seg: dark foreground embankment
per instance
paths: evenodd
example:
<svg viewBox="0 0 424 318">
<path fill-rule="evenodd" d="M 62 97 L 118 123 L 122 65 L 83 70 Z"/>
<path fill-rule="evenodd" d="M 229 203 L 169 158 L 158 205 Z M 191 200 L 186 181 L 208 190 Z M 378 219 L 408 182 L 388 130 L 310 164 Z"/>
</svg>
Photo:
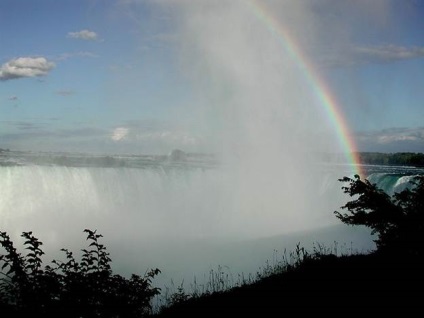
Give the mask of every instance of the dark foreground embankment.
<svg viewBox="0 0 424 318">
<path fill-rule="evenodd" d="M 298 266 L 287 272 L 275 275 L 261 280 L 253 284 L 235 288 L 231 290 L 191 299 L 162 310 L 159 317 L 311 317 L 315 316 L 324 317 L 344 317 L 354 315 L 358 317 L 385 317 L 389 316 L 406 317 L 412 317 L 421 316 L 424 306 L 424 268 L 423 263 L 416 260 L 406 260 L 399 259 L 394 256 L 386 257 L 371 254 L 336 257 L 331 255 L 318 257 L 305 260 Z"/>
</svg>

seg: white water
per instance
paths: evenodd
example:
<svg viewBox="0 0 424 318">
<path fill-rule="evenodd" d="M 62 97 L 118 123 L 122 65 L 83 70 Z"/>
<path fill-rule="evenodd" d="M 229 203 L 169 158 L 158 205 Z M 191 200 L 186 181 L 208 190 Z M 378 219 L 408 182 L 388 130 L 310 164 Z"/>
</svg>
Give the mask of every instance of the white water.
<svg viewBox="0 0 424 318">
<path fill-rule="evenodd" d="M 118 229 L 124 233 L 139 232 L 145 237 L 153 236 L 164 237 L 172 236 L 195 237 L 211 237 L 216 236 L 238 238 L 250 238 L 281 234 L 287 232 L 325 225 L 332 219 L 331 212 L 322 208 L 339 207 L 343 201 L 341 194 L 338 199 L 333 198 L 331 205 L 326 205 L 330 193 L 338 188 L 336 173 L 328 174 L 321 180 L 310 177 L 310 185 L 305 185 L 300 189 L 312 196 L 300 201 L 294 194 L 299 192 L 299 183 L 294 180 L 284 180 L 282 176 L 264 176 L 259 173 L 253 173 L 246 184 L 234 183 L 236 179 L 232 172 L 224 169 L 182 168 L 166 169 L 162 167 L 145 169 L 125 168 L 109 168 L 50 166 L 16 166 L 0 168 L 0 212 L 2 226 L 20 231 L 29 226 L 35 231 L 39 230 L 59 232 L 58 227 L 63 227 L 62 234 L 79 228 L 92 226 L 109 232 L 113 229 Z"/>
</svg>

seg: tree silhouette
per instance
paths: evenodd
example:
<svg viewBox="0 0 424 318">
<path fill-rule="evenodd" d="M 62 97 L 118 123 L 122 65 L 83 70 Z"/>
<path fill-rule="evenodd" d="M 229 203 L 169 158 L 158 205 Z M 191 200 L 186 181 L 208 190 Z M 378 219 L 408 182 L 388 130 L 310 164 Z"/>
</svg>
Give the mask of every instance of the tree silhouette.
<svg viewBox="0 0 424 318">
<path fill-rule="evenodd" d="M 160 272 L 157 268 L 148 272 L 143 276 L 133 274 L 130 279 L 112 273 L 110 264 L 111 260 L 105 246 L 98 241 L 103 236 L 91 230 L 86 229 L 87 237 L 89 244 L 87 249 L 82 249 L 81 262 L 76 260 L 72 252 L 66 249 L 62 249 L 66 256 L 66 261 L 52 260 L 52 266 L 47 265 L 43 270 L 41 257 L 44 253 L 40 247 L 42 243 L 28 231 L 21 234 L 25 239 L 24 245 L 29 252 L 24 256 L 18 252 L 6 232 L 0 232 L 0 245 L 6 253 L 0 255 L 0 312 L 8 317 L 22 317 L 26 316 L 39 317 L 81 317 L 85 318 L 98 317 L 142 317 L 151 314 L 151 299 L 159 293 L 159 289 L 151 286 L 152 280 Z"/>
<path fill-rule="evenodd" d="M 343 222 L 350 225 L 363 225 L 372 229 L 372 234 L 376 234 L 377 238 L 375 241 L 380 252 L 394 252 L 417 256 L 424 254 L 424 176 L 418 176 L 413 179 L 411 188 L 390 196 L 373 184 L 366 180 L 361 180 L 359 176 L 355 175 L 354 179 L 345 177 L 339 181 L 349 184 L 343 187 L 344 192 L 355 198 L 344 205 L 341 209 L 347 209 L 350 213 L 342 213 L 335 211 L 335 215 Z"/>
</svg>

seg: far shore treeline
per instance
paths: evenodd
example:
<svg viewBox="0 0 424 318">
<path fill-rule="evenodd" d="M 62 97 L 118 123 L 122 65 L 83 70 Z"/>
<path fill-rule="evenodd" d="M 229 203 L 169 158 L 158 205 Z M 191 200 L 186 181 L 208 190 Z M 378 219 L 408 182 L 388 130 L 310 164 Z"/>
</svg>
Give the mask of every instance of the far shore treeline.
<svg viewBox="0 0 424 318">
<path fill-rule="evenodd" d="M 393 153 L 366 152 L 359 152 L 357 153 L 360 163 L 364 164 L 387 165 L 403 165 L 420 167 L 424 167 L 424 153 L 401 152 Z"/>
</svg>

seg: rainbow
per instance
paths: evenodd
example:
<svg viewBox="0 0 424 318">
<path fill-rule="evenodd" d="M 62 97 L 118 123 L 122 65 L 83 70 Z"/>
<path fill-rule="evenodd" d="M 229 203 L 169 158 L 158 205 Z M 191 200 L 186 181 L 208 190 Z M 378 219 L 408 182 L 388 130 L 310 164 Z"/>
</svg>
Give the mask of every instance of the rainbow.
<svg viewBox="0 0 424 318">
<path fill-rule="evenodd" d="M 354 167 L 354 173 L 364 177 L 364 174 L 361 168 L 359 157 L 355 143 L 349 132 L 349 128 L 345 120 L 335 97 L 326 83 L 320 77 L 312 64 L 301 50 L 295 39 L 281 23 L 272 14 L 260 0 L 245 0 L 249 8 L 258 19 L 266 26 L 270 33 L 275 36 L 288 54 L 302 72 L 307 83 L 310 85 L 311 89 L 321 103 L 332 126 L 335 128 L 340 145 L 344 151 L 344 154 L 347 160 Z"/>
</svg>

